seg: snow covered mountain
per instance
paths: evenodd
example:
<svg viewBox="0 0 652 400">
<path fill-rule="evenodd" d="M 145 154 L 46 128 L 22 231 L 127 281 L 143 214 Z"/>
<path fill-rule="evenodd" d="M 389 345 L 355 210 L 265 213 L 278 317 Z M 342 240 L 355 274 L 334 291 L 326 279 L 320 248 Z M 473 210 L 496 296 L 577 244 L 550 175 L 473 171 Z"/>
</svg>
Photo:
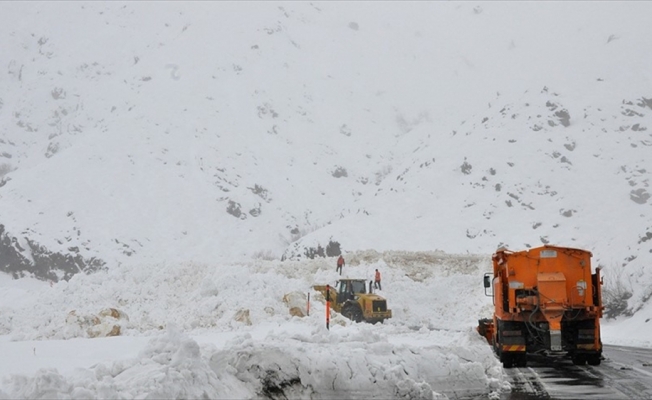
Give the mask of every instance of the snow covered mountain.
<svg viewBox="0 0 652 400">
<path fill-rule="evenodd" d="M 370 2 L 136 2 L 0 3 L 0 182 L 0 267 L 7 272 L 31 271 L 41 278 L 64 279 L 79 271 L 122 264 L 250 258 L 300 258 L 320 247 L 334 252 L 372 249 L 489 254 L 502 245 L 517 250 L 546 243 L 590 249 L 607 275 L 624 282 L 633 293 L 632 308 L 650 299 L 652 251 L 652 97 L 648 18 L 651 2 L 564 3 Z"/>
</svg>

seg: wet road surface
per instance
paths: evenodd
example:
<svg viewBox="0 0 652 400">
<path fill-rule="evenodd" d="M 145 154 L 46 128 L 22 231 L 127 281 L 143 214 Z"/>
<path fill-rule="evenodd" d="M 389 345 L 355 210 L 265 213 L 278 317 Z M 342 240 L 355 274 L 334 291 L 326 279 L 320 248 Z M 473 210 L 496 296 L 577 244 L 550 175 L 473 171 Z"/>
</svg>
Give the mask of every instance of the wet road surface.
<svg viewBox="0 0 652 400">
<path fill-rule="evenodd" d="M 652 349 L 617 346 L 604 346 L 602 363 L 598 366 L 574 366 L 569 358 L 549 358 L 537 356 L 528 357 L 528 366 L 524 368 L 517 368 L 505 369 L 512 384 L 512 393 L 503 393 L 500 399 L 511 400 L 557 399 L 607 399 L 611 400 L 646 399 L 652 399 Z"/>
</svg>

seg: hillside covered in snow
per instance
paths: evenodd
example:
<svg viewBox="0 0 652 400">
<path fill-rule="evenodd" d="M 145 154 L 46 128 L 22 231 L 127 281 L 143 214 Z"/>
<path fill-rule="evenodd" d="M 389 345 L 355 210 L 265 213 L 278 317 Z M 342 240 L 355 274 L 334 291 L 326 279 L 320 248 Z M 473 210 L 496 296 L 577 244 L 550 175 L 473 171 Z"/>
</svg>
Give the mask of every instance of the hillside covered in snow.
<svg viewBox="0 0 652 400">
<path fill-rule="evenodd" d="M 436 251 L 489 255 L 500 246 L 518 250 L 547 243 L 589 249 L 610 279 L 632 294 L 628 307 L 633 313 L 650 299 L 652 251 L 652 93 L 649 44 L 651 2 L 485 2 L 194 2 L 7 2 L 0 4 L 0 234 L 0 268 L 17 276 L 26 272 L 50 280 L 68 279 L 79 271 L 164 262 L 204 262 L 258 258 L 299 260 L 321 249 L 327 255 L 365 250 Z"/>
</svg>

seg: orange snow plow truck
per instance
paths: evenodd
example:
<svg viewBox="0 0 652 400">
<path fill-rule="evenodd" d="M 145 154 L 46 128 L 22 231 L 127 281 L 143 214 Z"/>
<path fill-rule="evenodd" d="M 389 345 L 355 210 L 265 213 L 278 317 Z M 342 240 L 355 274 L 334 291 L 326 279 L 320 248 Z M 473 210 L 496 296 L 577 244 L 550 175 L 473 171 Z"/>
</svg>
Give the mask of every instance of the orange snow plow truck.
<svg viewBox="0 0 652 400">
<path fill-rule="evenodd" d="M 525 251 L 513 252 L 501 247 L 492 257 L 494 273 L 486 273 L 484 277 L 485 295 L 493 296 L 494 308 L 493 319 L 479 319 L 478 333 L 486 338 L 505 367 L 526 366 L 526 353 L 536 353 L 547 355 L 565 355 L 570 357 L 575 365 L 599 365 L 602 357 L 602 345 L 600 335 L 600 320 L 603 308 L 602 301 L 600 267 L 591 272 L 591 251 L 546 245 Z"/>
</svg>

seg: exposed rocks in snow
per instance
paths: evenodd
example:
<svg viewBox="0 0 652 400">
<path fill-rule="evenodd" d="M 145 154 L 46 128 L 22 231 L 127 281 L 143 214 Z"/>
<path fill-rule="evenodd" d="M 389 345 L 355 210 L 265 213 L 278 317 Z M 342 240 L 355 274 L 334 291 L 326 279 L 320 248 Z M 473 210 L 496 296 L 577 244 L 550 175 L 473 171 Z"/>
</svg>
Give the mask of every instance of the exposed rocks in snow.
<svg viewBox="0 0 652 400">
<path fill-rule="evenodd" d="M 645 204 L 649 200 L 651 196 L 650 195 L 645 189 L 641 188 L 633 190 L 630 193 L 630 199 L 636 203 L 639 204 Z"/>
<path fill-rule="evenodd" d="M 347 177 L 348 177 L 348 175 L 347 171 L 344 167 L 340 166 L 336 166 L 332 173 L 332 176 L 336 178 Z"/>
<path fill-rule="evenodd" d="M 306 317 L 307 301 L 307 295 L 303 292 L 291 292 L 283 295 L 283 302 L 288 306 L 290 315 L 300 317 Z"/>
<path fill-rule="evenodd" d="M 239 309 L 234 316 L 234 320 L 235 320 L 242 323 L 246 325 L 252 325 L 252 323 L 250 317 L 250 310 L 248 309 Z"/>
<path fill-rule="evenodd" d="M 262 186 L 255 183 L 254 187 L 250 187 L 246 188 L 248 189 L 254 194 L 258 196 L 264 200 L 269 203 L 272 199 L 271 198 L 268 190 Z"/>
<path fill-rule="evenodd" d="M 227 213 L 234 216 L 235 217 L 241 219 L 246 219 L 246 214 L 241 211 L 241 207 L 240 204 L 232 200 L 229 200 L 228 203 L 226 210 Z"/>
<path fill-rule="evenodd" d="M 641 107 L 647 107 L 651 109 L 652 109 L 652 99 L 649 99 L 642 97 L 637 104 L 638 105 Z"/>
<path fill-rule="evenodd" d="M 302 243 L 296 242 L 286 250 L 280 260 L 299 260 L 305 257 L 309 259 L 313 259 L 319 257 L 332 257 L 339 256 L 342 252 L 339 242 L 335 241 L 331 238 L 325 248 L 320 244 L 310 246 Z"/>
<path fill-rule="evenodd" d="M 78 248 L 69 248 L 70 253 L 64 254 L 51 251 L 26 237 L 22 247 L 18 238 L 11 236 L 5 229 L 4 225 L 0 224 L 0 271 L 12 274 L 16 278 L 30 274 L 39 279 L 56 282 L 61 279 L 68 280 L 75 274 L 81 272 L 93 272 L 102 269 L 105 265 L 104 261 L 93 257 L 84 259 Z"/>
<path fill-rule="evenodd" d="M 652 240 L 652 229 L 651 231 L 647 231 L 644 235 L 641 236 L 639 241 L 638 242 L 639 244 L 645 242 L 649 240 Z"/>
<path fill-rule="evenodd" d="M 560 110 L 556 111 L 554 115 L 558 118 L 559 122 L 565 127 L 571 126 L 570 125 L 570 116 L 569 112 L 565 109 Z"/>
<path fill-rule="evenodd" d="M 78 328 L 85 333 L 89 338 L 120 336 L 121 332 L 121 322 L 128 322 L 129 319 L 126 313 L 114 308 L 108 308 L 100 311 L 97 315 L 91 314 L 80 314 L 75 310 L 69 312 L 66 318 L 66 323 L 72 327 Z"/>
<path fill-rule="evenodd" d="M 463 174 L 467 175 L 471 173 L 472 169 L 472 165 L 467 162 L 465 157 L 465 159 L 463 163 L 460 167 L 460 171 L 461 170 Z"/>
<path fill-rule="evenodd" d="M 559 210 L 560 215 L 564 216 L 565 217 L 572 217 L 574 213 L 578 212 L 577 211 L 572 209 L 563 209 Z"/>
<path fill-rule="evenodd" d="M 98 315 L 102 318 L 109 317 L 113 318 L 117 320 L 124 320 L 129 321 L 129 319 L 128 315 L 124 312 L 115 308 L 108 308 L 100 311 Z"/>
</svg>

